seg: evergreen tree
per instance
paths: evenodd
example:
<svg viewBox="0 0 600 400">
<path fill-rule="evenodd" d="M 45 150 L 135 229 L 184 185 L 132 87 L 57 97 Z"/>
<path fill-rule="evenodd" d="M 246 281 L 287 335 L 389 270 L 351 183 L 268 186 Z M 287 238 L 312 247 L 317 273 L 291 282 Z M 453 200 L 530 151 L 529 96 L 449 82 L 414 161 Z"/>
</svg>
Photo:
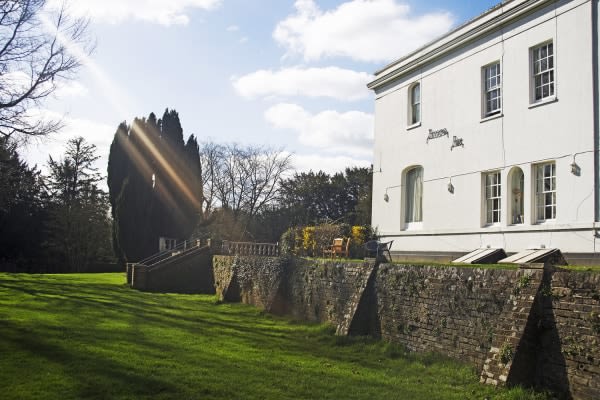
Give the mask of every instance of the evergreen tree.
<svg viewBox="0 0 600 400">
<path fill-rule="evenodd" d="M 321 171 L 296 174 L 291 178 L 284 181 L 280 204 L 283 212 L 288 213 L 290 220 L 290 226 L 294 226 L 314 224 L 325 222 L 342 222 L 352 225 L 369 225 L 371 208 L 372 172 L 370 168 L 354 168 L 346 168 L 345 173 L 327 174 Z"/>
<path fill-rule="evenodd" d="M 108 218 L 108 203 L 106 195 L 98 186 L 98 182 L 103 179 L 92 164 L 99 158 L 95 153 L 95 145 L 86 143 L 82 136 L 68 141 L 65 155 L 59 162 L 50 157 L 48 163 L 50 174 L 47 179 L 48 193 L 48 218 L 46 222 L 46 247 L 57 263 L 65 265 L 67 271 L 76 272 L 84 272 L 92 262 L 110 257 L 110 222 Z"/>
<path fill-rule="evenodd" d="M 37 268 L 42 258 L 43 224 L 46 214 L 42 201 L 43 191 L 43 182 L 39 171 L 35 167 L 31 168 L 22 160 L 16 150 L 16 145 L 5 138 L 0 137 L 0 264 L 12 264 L 11 270 L 28 271 Z"/>
<path fill-rule="evenodd" d="M 110 150 L 108 170 L 108 179 L 110 199 L 114 222 L 113 237 L 117 254 L 122 262 L 138 261 L 158 251 L 159 236 L 168 237 L 180 240 L 188 238 L 201 220 L 202 184 L 197 139 L 192 134 L 186 144 L 183 139 L 183 131 L 178 114 L 175 110 L 166 109 L 161 119 L 157 119 L 153 112 L 145 119 L 135 119 L 130 127 L 123 123 L 118 128 Z"/>
</svg>

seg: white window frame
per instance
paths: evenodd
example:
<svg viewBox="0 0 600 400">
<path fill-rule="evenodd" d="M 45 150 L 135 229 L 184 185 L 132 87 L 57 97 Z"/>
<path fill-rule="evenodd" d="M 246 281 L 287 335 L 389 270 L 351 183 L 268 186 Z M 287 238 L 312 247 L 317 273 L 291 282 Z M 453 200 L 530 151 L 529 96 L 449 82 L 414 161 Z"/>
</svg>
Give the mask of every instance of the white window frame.
<svg viewBox="0 0 600 400">
<path fill-rule="evenodd" d="M 408 128 L 419 126 L 421 124 L 422 116 L 422 91 L 420 82 L 415 82 L 409 86 L 408 91 Z M 418 98 L 415 102 L 415 89 L 418 89 Z M 416 109 L 416 115 L 414 114 Z"/>
<path fill-rule="evenodd" d="M 507 177 L 507 194 L 509 197 L 507 215 L 510 225 L 520 225 L 525 223 L 525 214 L 526 210 L 525 205 L 525 175 L 523 169 L 518 166 L 514 166 L 510 171 Z"/>
<path fill-rule="evenodd" d="M 553 39 L 530 48 L 530 68 L 531 104 L 547 102 L 556 99 L 556 77 L 555 48 Z"/>
<path fill-rule="evenodd" d="M 484 204 L 486 225 L 496 225 L 500 224 L 502 215 L 502 179 L 500 171 L 492 171 L 484 173 L 483 179 L 484 185 Z"/>
<path fill-rule="evenodd" d="M 557 194 L 556 189 L 556 165 L 555 161 L 552 161 L 534 165 L 535 189 L 535 210 L 536 220 L 539 224 L 556 218 L 556 198 Z"/>
<path fill-rule="evenodd" d="M 419 165 L 415 165 L 406 169 L 403 177 L 405 182 L 403 194 L 404 196 L 403 209 L 404 223 L 406 229 L 418 229 L 422 228 L 423 216 L 423 195 L 424 171 L 423 167 Z M 412 174 L 417 174 L 417 171 L 421 171 L 419 175 L 413 179 L 410 178 Z M 413 202 L 414 198 L 418 198 L 418 203 Z"/>
<path fill-rule="evenodd" d="M 500 61 L 496 61 L 483 67 L 482 68 L 482 102 L 483 118 L 485 118 L 498 115 L 502 113 L 502 67 Z M 487 107 L 491 104 L 493 104 L 496 103 L 496 107 Z"/>
</svg>

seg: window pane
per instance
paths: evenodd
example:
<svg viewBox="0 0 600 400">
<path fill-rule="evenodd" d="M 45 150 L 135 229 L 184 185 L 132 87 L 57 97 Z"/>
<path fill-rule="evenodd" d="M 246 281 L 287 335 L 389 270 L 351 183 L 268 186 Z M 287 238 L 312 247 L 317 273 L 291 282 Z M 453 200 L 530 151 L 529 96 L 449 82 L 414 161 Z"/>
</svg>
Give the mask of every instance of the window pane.
<svg viewBox="0 0 600 400">
<path fill-rule="evenodd" d="M 498 111 L 500 108 L 501 86 L 501 71 L 499 62 L 483 68 L 485 80 L 484 84 L 485 88 L 484 97 L 485 114 L 489 115 Z"/>
<path fill-rule="evenodd" d="M 413 87 L 412 99 L 413 97 L 413 104 L 419 103 L 420 99 L 420 85 L 418 84 Z"/>
<path fill-rule="evenodd" d="M 406 222 L 422 222 L 422 204 L 423 170 L 421 167 L 417 167 L 410 170 L 406 173 L 406 219 L 405 217 Z"/>
<path fill-rule="evenodd" d="M 412 123 L 416 123 L 420 121 L 420 104 L 415 104 L 412 109 Z"/>
<path fill-rule="evenodd" d="M 536 166 L 536 203 L 537 217 L 538 221 L 541 221 L 555 218 L 556 210 L 556 178 L 555 174 L 556 170 L 556 166 L 554 162 L 550 163 L 547 163 Z"/>
<path fill-rule="evenodd" d="M 540 100 L 554 95 L 554 75 L 553 44 L 549 43 L 532 50 L 533 66 L 533 76 L 532 78 L 534 83 L 533 88 L 534 100 Z"/>
</svg>

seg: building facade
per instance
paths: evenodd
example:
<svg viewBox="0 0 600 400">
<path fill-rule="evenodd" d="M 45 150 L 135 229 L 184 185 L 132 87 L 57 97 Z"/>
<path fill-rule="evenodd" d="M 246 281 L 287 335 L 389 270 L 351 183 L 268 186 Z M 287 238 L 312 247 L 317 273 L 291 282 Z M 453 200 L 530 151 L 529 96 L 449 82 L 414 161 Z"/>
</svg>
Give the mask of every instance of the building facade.
<svg viewBox="0 0 600 400">
<path fill-rule="evenodd" d="M 375 135 L 372 222 L 384 240 L 394 240 L 392 253 L 414 257 L 439 254 L 450 257 L 480 248 L 502 248 L 509 253 L 532 248 L 558 248 L 573 260 L 593 257 L 600 248 L 599 229 L 598 105 L 598 0 L 514 0 L 505 1 L 439 39 L 377 71 L 368 87 L 375 92 Z"/>
</svg>

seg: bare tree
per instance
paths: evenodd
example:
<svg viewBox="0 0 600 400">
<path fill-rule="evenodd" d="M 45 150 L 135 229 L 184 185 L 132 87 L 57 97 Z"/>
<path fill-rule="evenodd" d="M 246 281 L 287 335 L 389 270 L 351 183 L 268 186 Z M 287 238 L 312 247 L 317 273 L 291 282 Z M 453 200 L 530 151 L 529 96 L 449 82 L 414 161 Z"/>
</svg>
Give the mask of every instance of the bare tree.
<svg viewBox="0 0 600 400">
<path fill-rule="evenodd" d="M 87 34 L 88 20 L 79 18 L 70 18 L 63 4 L 59 9 L 48 7 L 45 0 L 0 0 L 0 136 L 25 139 L 29 137 L 47 135 L 61 128 L 61 121 L 49 120 L 31 113 L 32 108 L 40 105 L 41 101 L 53 93 L 61 81 L 72 79 L 76 71 L 81 65 L 81 61 L 71 49 L 80 48 L 84 54 L 91 52 L 92 48 Z"/>
<path fill-rule="evenodd" d="M 220 207 L 231 210 L 236 218 L 241 211 L 250 216 L 256 215 L 276 199 L 279 192 L 281 179 L 291 168 L 291 155 L 279 150 L 253 146 L 243 147 L 236 144 L 222 145 L 209 142 L 202 145 L 201 152 L 201 160 L 203 175 L 205 204 L 203 209 L 207 215 L 215 208 Z"/>
<path fill-rule="evenodd" d="M 246 162 L 242 164 L 244 167 L 244 173 L 248 178 L 248 191 L 244 200 L 244 207 L 250 215 L 254 215 L 275 199 L 278 195 L 282 177 L 292 169 L 291 164 L 291 155 L 272 149 L 258 147 L 248 148 Z"/>
<path fill-rule="evenodd" d="M 221 161 L 224 156 L 224 147 L 220 145 L 210 142 L 204 142 L 200 150 L 200 160 L 202 168 L 203 194 L 203 211 L 204 215 L 209 216 L 216 207 L 218 207 L 218 191 L 221 165 Z"/>
</svg>

